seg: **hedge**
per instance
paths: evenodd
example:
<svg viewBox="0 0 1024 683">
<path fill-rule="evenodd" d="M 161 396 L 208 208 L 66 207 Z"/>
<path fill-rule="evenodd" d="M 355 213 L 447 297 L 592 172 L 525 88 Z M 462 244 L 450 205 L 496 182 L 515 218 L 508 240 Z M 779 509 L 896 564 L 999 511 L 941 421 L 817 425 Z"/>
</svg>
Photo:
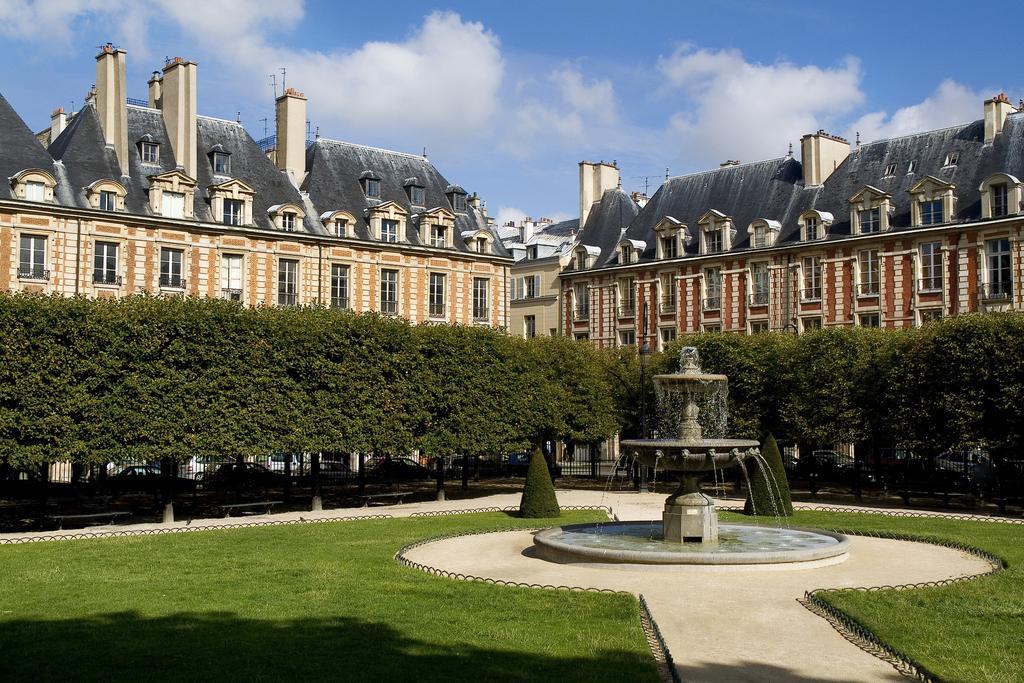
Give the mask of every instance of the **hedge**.
<svg viewBox="0 0 1024 683">
<path fill-rule="evenodd" d="M 523 340 L 486 327 L 411 325 L 400 319 L 321 308 L 248 308 L 221 300 L 136 296 L 105 300 L 1 294 L 0 299 L 0 465 L 21 469 L 64 460 L 86 463 L 155 461 L 168 458 L 265 456 L 273 452 L 407 453 L 416 448 L 428 456 L 496 454 L 529 449 L 551 438 L 594 444 L 612 435 L 618 427 L 602 355 L 586 343 L 563 339 Z"/>
</svg>

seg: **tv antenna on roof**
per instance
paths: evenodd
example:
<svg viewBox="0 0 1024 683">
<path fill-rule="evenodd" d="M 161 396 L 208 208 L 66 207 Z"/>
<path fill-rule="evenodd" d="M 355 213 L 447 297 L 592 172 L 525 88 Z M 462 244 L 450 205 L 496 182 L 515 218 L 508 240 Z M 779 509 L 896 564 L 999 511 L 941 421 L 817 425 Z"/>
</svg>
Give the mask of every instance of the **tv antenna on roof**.
<svg viewBox="0 0 1024 683">
<path fill-rule="evenodd" d="M 276 101 L 277 95 L 277 85 L 276 74 L 271 73 L 269 76 L 270 83 L 272 86 L 274 93 L 274 97 Z"/>
<path fill-rule="evenodd" d="M 282 76 L 282 92 L 286 91 L 286 68 L 282 66 L 279 70 Z"/>
</svg>

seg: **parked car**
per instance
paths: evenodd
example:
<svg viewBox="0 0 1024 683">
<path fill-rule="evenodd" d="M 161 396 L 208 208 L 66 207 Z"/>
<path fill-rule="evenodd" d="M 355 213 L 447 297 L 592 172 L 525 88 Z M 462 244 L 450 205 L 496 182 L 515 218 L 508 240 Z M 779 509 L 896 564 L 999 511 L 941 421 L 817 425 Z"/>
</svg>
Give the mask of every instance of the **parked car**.
<svg viewBox="0 0 1024 683">
<path fill-rule="evenodd" d="M 290 463 L 290 473 L 292 477 L 296 477 L 303 476 L 309 472 L 310 460 L 305 454 L 295 453 L 289 454 L 274 454 L 269 457 L 267 461 L 267 468 L 273 472 L 284 473 L 286 470 L 286 463 Z"/>
<path fill-rule="evenodd" d="M 505 466 L 506 471 L 509 475 L 517 477 L 521 476 L 526 477 L 532 453 L 526 451 L 509 454 L 506 461 Z M 556 478 L 562 475 L 562 469 L 559 464 L 548 461 L 548 468 L 552 478 Z"/>
<path fill-rule="evenodd" d="M 199 480 L 205 488 L 261 489 L 284 484 L 284 478 L 282 474 L 276 473 L 257 463 L 245 462 L 232 462 L 219 465 L 216 470 L 205 472 Z"/>
<path fill-rule="evenodd" d="M 955 482 L 961 484 L 975 484 L 982 485 L 986 484 L 991 472 L 991 460 L 988 453 L 980 449 L 970 449 L 972 450 L 947 451 L 936 456 L 934 463 L 936 470 L 943 472 Z"/>
<path fill-rule="evenodd" d="M 152 464 L 148 465 L 133 465 L 124 467 L 119 471 L 109 477 L 108 484 L 113 493 L 119 493 L 127 491 L 142 492 L 156 492 L 161 490 L 164 485 L 161 469 L 159 465 Z M 196 484 L 192 479 L 176 476 L 171 476 L 171 485 L 176 492 L 191 492 Z"/>
<path fill-rule="evenodd" d="M 376 457 L 364 463 L 365 471 L 368 478 L 380 479 L 387 481 L 400 481 L 423 480 L 434 476 L 433 472 L 410 457 Z"/>
</svg>

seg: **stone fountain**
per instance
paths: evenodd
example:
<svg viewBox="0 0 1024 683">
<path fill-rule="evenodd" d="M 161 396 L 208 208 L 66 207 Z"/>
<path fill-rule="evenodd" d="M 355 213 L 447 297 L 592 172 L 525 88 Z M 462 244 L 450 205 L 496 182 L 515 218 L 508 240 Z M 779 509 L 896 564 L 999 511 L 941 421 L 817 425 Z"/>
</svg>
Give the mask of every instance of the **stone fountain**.
<svg viewBox="0 0 1024 683">
<path fill-rule="evenodd" d="M 670 398 L 678 395 L 684 403 L 675 438 L 623 440 L 621 447 L 643 465 L 680 474 L 680 485 L 674 494 L 667 499 L 663 514 L 663 535 L 665 540 L 679 542 L 709 542 L 718 540 L 718 523 L 713 501 L 699 491 L 699 480 L 705 473 L 730 468 L 759 455 L 759 443 L 753 440 L 739 439 L 705 439 L 699 419 L 699 403 L 707 393 L 715 390 L 718 384 L 726 381 L 726 376 L 701 372 L 697 348 L 684 346 L 680 354 L 680 372 L 672 374 L 655 375 L 653 380 L 661 395 Z"/>
<path fill-rule="evenodd" d="M 847 557 L 848 540 L 840 534 L 818 530 L 756 524 L 719 524 L 713 501 L 699 491 L 699 479 L 707 473 L 741 465 L 748 460 L 765 470 L 757 441 L 744 439 L 704 438 L 699 405 L 706 395 L 725 387 L 726 376 L 702 372 L 696 348 L 684 347 L 680 355 L 680 372 L 654 376 L 660 399 L 671 408 L 681 405 L 672 438 L 622 440 L 623 451 L 647 467 L 679 473 L 681 484 L 666 501 L 661 521 L 622 521 L 572 525 L 541 530 L 534 535 L 534 553 L 542 559 L 568 564 L 589 563 L 616 565 L 790 565 L 798 568 L 838 562 Z"/>
</svg>

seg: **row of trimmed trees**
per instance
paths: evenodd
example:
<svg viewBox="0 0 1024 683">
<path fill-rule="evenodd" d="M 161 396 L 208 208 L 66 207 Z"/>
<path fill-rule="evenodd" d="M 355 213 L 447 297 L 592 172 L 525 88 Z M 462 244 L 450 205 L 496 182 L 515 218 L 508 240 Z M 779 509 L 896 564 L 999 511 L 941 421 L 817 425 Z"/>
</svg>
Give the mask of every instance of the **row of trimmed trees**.
<svg viewBox="0 0 1024 683">
<path fill-rule="evenodd" d="M 595 444 L 612 435 L 618 426 L 601 354 L 586 344 L 560 338 L 522 340 L 488 328 L 451 326 L 412 326 L 398 319 L 319 308 L 244 308 L 228 302 L 185 298 L 163 299 L 139 296 L 101 300 L 0 294 L 0 461 L 9 468 L 25 469 L 58 460 L 82 463 L 184 461 L 191 457 L 237 458 L 292 452 L 406 454 L 416 449 L 430 457 L 497 454 L 526 449 L 549 439 Z"/>
</svg>

